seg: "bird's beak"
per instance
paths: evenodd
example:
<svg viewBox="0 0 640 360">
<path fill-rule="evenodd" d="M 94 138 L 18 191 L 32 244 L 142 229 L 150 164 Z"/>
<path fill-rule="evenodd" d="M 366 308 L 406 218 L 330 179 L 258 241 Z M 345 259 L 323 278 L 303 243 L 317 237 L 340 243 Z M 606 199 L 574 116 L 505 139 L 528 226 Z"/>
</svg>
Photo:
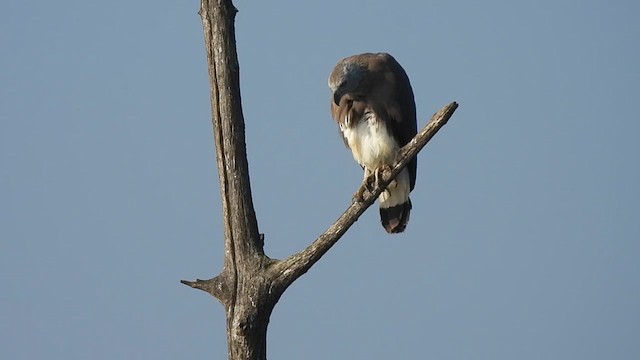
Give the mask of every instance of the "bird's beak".
<svg viewBox="0 0 640 360">
<path fill-rule="evenodd" d="M 337 105 L 339 105 L 340 100 L 342 97 L 342 96 L 341 92 L 337 91 L 333 93 L 333 102 Z"/>
<path fill-rule="evenodd" d="M 336 89 L 334 93 L 333 94 L 333 102 L 338 106 L 343 95 L 345 95 L 345 88 L 344 83 L 341 83 Z"/>
</svg>

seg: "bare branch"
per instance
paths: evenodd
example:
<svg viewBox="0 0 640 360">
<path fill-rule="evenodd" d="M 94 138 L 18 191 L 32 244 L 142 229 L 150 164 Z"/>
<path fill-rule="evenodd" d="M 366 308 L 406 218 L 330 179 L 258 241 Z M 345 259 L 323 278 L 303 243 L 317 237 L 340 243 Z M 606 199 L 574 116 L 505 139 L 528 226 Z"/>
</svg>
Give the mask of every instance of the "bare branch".
<svg viewBox="0 0 640 360">
<path fill-rule="evenodd" d="M 259 240 L 257 222 L 252 200 L 246 151 L 243 114 L 241 104 L 239 80 L 239 68 L 235 43 L 234 19 L 237 11 L 230 0 L 202 0 L 200 12 L 205 36 L 205 42 L 211 89 L 211 98 L 212 118 L 219 178 L 221 190 L 225 240 L 225 268 L 231 268 L 244 258 L 263 254 L 262 242 Z"/>
<path fill-rule="evenodd" d="M 364 199 L 360 202 L 355 201 L 331 226 L 310 245 L 302 251 L 293 255 L 272 267 L 275 275 L 273 286 L 283 291 L 294 281 L 309 270 L 341 237 L 368 207 L 372 205 L 375 200 L 387 186 L 430 140 L 447 122 L 458 106 L 457 102 L 452 102 L 444 107 L 434 114 L 429 122 L 408 144 L 403 147 L 390 171 L 385 171 L 376 189 L 371 193 L 364 191 Z"/>
<path fill-rule="evenodd" d="M 181 280 L 180 282 L 183 284 L 206 292 L 218 299 L 225 306 L 229 296 L 229 289 L 227 289 L 226 281 L 223 276 L 218 276 L 211 279 L 206 280 L 196 279 L 195 281 Z"/>
</svg>

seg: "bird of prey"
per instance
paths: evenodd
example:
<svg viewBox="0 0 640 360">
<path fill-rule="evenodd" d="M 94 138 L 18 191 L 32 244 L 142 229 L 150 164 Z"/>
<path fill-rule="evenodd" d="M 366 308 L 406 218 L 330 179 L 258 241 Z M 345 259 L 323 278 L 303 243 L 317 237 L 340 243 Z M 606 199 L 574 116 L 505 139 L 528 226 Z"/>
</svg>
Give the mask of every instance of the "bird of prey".
<svg viewBox="0 0 640 360">
<path fill-rule="evenodd" d="M 345 144 L 350 148 L 355 159 L 364 169 L 365 184 L 370 184 L 372 177 L 377 180 L 382 171 L 392 165 L 399 150 L 415 136 L 417 131 L 415 102 L 413 92 L 407 74 L 401 66 L 391 55 L 384 53 L 365 53 L 344 58 L 336 64 L 329 77 L 328 84 L 332 92 L 331 107 L 332 118 L 338 123 Z M 379 196 L 381 222 L 387 233 L 399 233 L 404 231 L 409 220 L 412 205 L 408 195 L 415 185 L 417 162 L 415 157 L 399 174 Z M 356 200 L 361 200 L 362 194 L 356 192 Z"/>
</svg>

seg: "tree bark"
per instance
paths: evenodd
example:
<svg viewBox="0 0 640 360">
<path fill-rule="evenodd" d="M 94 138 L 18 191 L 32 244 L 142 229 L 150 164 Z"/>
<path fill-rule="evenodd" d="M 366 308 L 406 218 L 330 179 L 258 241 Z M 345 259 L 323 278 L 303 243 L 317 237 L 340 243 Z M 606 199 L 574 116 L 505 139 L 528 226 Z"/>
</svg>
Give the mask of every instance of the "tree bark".
<svg viewBox="0 0 640 360">
<path fill-rule="evenodd" d="M 229 360 L 265 360 L 267 327 L 272 310 L 281 296 L 290 284 L 306 272 L 331 248 L 386 187 L 389 183 L 450 118 L 457 107 L 455 102 L 447 105 L 435 114 L 430 121 L 400 153 L 390 171 L 385 171 L 380 181 L 371 192 L 365 191 L 363 201 L 354 201 L 338 220 L 304 250 L 284 260 L 270 259 L 263 251 L 264 236 L 259 233 L 251 194 L 239 81 L 239 68 L 235 43 L 234 19 L 237 11 L 230 0 L 201 0 L 200 14 L 203 26 L 210 84 L 213 129 L 220 188 L 224 229 L 224 265 L 220 275 L 208 280 L 180 281 L 184 284 L 207 292 L 219 300 L 226 310 L 228 355 Z"/>
</svg>

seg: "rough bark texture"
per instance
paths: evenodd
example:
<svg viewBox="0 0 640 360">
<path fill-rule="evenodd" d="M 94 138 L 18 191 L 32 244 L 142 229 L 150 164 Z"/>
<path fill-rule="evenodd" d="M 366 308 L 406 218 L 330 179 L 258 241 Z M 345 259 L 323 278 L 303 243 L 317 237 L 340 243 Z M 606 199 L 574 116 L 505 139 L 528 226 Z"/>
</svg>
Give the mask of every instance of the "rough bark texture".
<svg viewBox="0 0 640 360">
<path fill-rule="evenodd" d="M 222 271 L 217 277 L 208 280 L 182 281 L 186 285 L 205 291 L 217 298 L 226 310 L 228 354 L 229 360 L 266 360 L 266 340 L 268 322 L 273 308 L 287 287 L 307 271 L 326 253 L 373 202 L 395 176 L 426 144 L 449 119 L 457 107 L 455 102 L 447 105 L 435 114 L 425 128 L 420 131 L 413 140 L 402 149 L 391 171 L 386 171 L 372 192 L 365 191 L 363 201 L 354 201 L 338 220 L 304 250 L 284 260 L 274 260 L 266 256 L 263 251 L 264 237 L 259 233 L 251 195 L 239 82 L 239 68 L 235 44 L 234 19 L 237 11 L 230 0 L 202 0 L 200 11 L 203 26 L 211 90 L 212 119 L 221 196 L 224 230 L 224 263 Z"/>
</svg>

